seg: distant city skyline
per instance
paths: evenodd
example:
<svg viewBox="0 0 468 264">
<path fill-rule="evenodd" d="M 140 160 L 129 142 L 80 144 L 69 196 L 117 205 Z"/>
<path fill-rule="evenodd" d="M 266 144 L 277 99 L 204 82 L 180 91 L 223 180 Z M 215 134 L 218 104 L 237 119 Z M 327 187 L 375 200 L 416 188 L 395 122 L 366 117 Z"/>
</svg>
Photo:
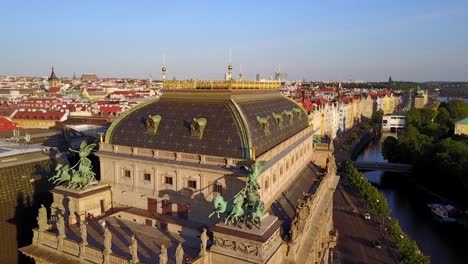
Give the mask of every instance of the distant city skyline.
<svg viewBox="0 0 468 264">
<path fill-rule="evenodd" d="M 360 1 L 337 0 L 333 1 L 238 1 L 234 3 L 221 1 L 197 1 L 156 3 L 152 1 L 84 1 L 76 2 L 54 1 L 2 1 L 3 14 L 0 18 L 3 36 L 0 45 L 0 75 L 29 76 L 48 76 L 53 65 L 58 77 L 72 77 L 74 72 L 78 77 L 83 73 L 94 72 L 100 77 L 160 78 L 164 53 L 166 58 L 167 78 L 222 79 L 229 63 L 229 49 L 232 48 L 233 77 L 237 78 L 241 64 L 244 79 L 255 80 L 257 72 L 267 79 L 276 72 L 281 64 L 281 72 L 288 73 L 288 79 L 387 81 L 390 74 L 394 80 L 418 81 L 468 81 L 468 2 L 459 0 L 439 1 L 432 0 Z"/>
</svg>

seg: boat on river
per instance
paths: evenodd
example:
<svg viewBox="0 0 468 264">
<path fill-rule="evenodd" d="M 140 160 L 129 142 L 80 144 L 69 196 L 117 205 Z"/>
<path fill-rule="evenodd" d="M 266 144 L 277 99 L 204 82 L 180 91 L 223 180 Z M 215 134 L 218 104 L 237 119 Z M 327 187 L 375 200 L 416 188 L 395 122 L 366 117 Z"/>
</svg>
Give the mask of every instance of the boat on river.
<svg viewBox="0 0 468 264">
<path fill-rule="evenodd" d="M 452 216 L 457 213 L 457 209 L 451 205 L 433 204 L 428 204 L 428 206 L 431 210 L 432 214 L 440 221 L 444 223 L 455 223 L 458 221 Z"/>
</svg>

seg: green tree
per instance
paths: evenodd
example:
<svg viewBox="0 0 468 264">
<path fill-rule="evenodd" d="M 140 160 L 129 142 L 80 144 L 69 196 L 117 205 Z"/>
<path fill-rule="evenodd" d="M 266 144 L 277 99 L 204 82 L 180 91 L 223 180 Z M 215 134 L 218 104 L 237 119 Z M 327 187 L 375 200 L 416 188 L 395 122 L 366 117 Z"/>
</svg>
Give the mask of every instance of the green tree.
<svg viewBox="0 0 468 264">
<path fill-rule="evenodd" d="M 407 112 L 407 124 L 409 125 L 413 125 L 413 126 L 418 128 L 421 127 L 422 123 L 421 112 L 417 109 L 414 108 Z"/>
<path fill-rule="evenodd" d="M 375 112 L 373 118 L 373 122 L 377 124 L 381 124 L 384 113 L 383 110 L 379 110 Z"/>
<path fill-rule="evenodd" d="M 467 103 L 462 100 L 452 100 L 448 102 L 448 109 L 452 118 L 454 119 L 458 119 L 463 118 L 468 116 L 468 103 Z"/>
<path fill-rule="evenodd" d="M 385 159 L 390 161 L 393 162 L 397 162 L 401 160 L 401 158 L 399 152 L 398 141 L 399 140 L 394 137 L 390 136 L 386 138 L 382 144 L 382 154 Z"/>
</svg>

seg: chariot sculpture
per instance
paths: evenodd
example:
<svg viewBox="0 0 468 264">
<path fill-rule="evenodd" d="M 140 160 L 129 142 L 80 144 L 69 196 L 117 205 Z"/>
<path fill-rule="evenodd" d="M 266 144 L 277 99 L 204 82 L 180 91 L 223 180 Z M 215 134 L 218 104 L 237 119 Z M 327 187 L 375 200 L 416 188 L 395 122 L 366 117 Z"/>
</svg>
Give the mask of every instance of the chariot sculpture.
<svg viewBox="0 0 468 264">
<path fill-rule="evenodd" d="M 84 140 L 80 145 L 80 149 L 78 150 L 68 149 L 72 152 L 78 153 L 80 158 L 78 162 L 73 166 L 69 169 L 69 165 L 58 164 L 55 169 L 56 173 L 48 180 L 57 185 L 62 185 L 66 187 L 71 189 L 80 190 L 86 187 L 91 183 L 96 181 L 95 174 L 92 170 L 92 165 L 91 160 L 87 158 L 93 149 L 97 144 L 87 144 Z"/>
<path fill-rule="evenodd" d="M 253 164 L 247 168 L 248 172 L 246 186 L 242 189 L 229 201 L 225 201 L 223 197 L 219 195 L 213 199 L 214 210 L 208 217 L 215 215 L 220 219 L 220 214 L 226 213 L 227 216 L 224 222 L 226 224 L 234 224 L 241 228 L 245 226 L 255 226 L 260 229 L 264 208 L 264 204 L 260 199 L 259 190 L 261 189 L 257 179 L 266 163 L 264 160 Z"/>
</svg>

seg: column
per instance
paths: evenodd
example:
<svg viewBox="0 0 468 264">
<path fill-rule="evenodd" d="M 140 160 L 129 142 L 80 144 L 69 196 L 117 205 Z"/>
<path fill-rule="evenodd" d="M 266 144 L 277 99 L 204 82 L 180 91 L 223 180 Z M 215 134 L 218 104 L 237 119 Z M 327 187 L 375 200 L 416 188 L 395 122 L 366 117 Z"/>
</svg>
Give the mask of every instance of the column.
<svg viewBox="0 0 468 264">
<path fill-rule="evenodd" d="M 132 191 L 135 192 L 137 191 L 137 174 L 136 165 L 134 164 L 130 165 L 132 166 Z"/>
</svg>

